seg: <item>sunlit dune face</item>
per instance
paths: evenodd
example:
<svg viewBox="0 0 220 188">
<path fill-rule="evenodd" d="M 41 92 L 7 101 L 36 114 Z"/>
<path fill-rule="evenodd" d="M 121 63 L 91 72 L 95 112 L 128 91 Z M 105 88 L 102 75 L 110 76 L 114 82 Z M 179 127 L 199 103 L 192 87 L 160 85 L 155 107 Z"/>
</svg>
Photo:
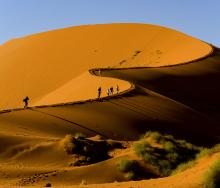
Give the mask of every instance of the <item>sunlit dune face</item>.
<svg viewBox="0 0 220 188">
<path fill-rule="evenodd" d="M 111 68 L 120 67 L 129 67 L 150 66 L 155 67 L 160 66 L 177 64 L 197 59 L 206 55 L 211 52 L 211 47 L 207 44 L 196 39 L 176 31 L 158 26 L 139 24 L 110 24 L 108 25 L 96 25 L 75 27 L 42 33 L 10 41 L 0 47 L 0 90 L 1 94 L 0 109 L 20 107 L 23 106 L 22 100 L 25 96 L 29 96 L 31 105 L 48 104 L 86 99 L 91 98 L 95 98 L 97 94 L 97 87 L 100 81 L 89 75 L 84 76 L 88 70 L 92 68 L 107 67 Z M 106 88 L 112 86 L 120 85 L 121 90 L 128 89 L 131 85 L 123 81 L 114 80 L 108 81 L 103 78 L 101 83 L 103 87 L 103 95 L 106 95 Z"/>
</svg>

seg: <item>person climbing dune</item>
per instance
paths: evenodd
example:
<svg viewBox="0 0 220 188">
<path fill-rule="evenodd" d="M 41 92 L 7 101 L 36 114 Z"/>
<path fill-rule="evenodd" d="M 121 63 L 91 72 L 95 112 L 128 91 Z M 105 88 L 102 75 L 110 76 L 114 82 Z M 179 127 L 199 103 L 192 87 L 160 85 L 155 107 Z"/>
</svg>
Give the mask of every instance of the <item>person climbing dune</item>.
<svg viewBox="0 0 220 188">
<path fill-rule="evenodd" d="M 100 86 L 98 89 L 98 97 L 100 100 L 102 89 Z"/>
<path fill-rule="evenodd" d="M 111 95 L 110 94 L 110 90 L 111 89 L 107 88 L 107 96 Z"/>
<path fill-rule="evenodd" d="M 119 86 L 117 84 L 116 88 L 116 92 L 118 95 L 119 91 Z"/>
<path fill-rule="evenodd" d="M 27 95 L 23 100 L 24 104 L 24 108 L 27 108 L 28 106 L 29 97 Z"/>
<path fill-rule="evenodd" d="M 110 93 L 111 95 L 114 94 L 114 90 L 112 86 L 110 88 Z"/>
</svg>

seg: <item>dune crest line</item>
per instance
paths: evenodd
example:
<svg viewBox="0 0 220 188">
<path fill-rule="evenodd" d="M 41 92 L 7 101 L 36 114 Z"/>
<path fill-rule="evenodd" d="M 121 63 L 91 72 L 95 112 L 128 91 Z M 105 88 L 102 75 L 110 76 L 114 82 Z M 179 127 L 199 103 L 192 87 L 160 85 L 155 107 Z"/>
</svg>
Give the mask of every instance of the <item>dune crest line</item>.
<svg viewBox="0 0 220 188">
<path fill-rule="evenodd" d="M 183 62 L 178 64 L 166 65 L 154 67 L 147 66 L 133 67 L 127 67 L 119 68 L 121 67 L 113 68 L 95 68 L 88 70 L 91 75 L 96 76 L 101 76 L 96 72 L 105 71 L 120 70 L 139 69 L 155 69 L 160 68 L 175 67 L 193 63 L 197 63 L 197 62 L 207 58 L 211 56 L 214 52 L 215 48 L 213 45 L 206 43 L 207 44 L 210 46 L 210 51 L 205 55 L 196 59 L 191 60 L 186 62 Z M 99 100 L 98 98 L 83 100 L 71 102 L 63 103 L 57 103 L 48 105 L 44 105 L 34 106 L 28 107 L 28 109 L 33 109 L 50 107 L 54 107 L 68 105 L 81 104 L 89 102 L 97 102 L 103 100 L 107 100 L 118 96 L 122 96 L 125 94 L 130 92 L 136 88 L 135 84 L 131 82 L 128 83 L 131 85 L 129 89 L 122 91 L 121 90 L 118 94 L 114 94 L 109 96 L 101 97 Z M 7 113 L 15 111 L 26 110 L 23 108 L 14 108 L 10 109 L 0 110 L 0 115 L 4 113 Z M 125 80 L 123 80 L 127 82 L 129 81 Z"/>
</svg>

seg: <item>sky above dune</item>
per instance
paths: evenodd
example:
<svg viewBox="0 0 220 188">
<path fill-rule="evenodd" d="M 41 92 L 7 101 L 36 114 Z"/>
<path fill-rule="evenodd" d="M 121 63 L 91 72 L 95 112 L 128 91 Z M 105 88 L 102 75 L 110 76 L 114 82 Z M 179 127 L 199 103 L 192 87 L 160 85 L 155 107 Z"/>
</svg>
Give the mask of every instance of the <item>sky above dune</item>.
<svg viewBox="0 0 220 188">
<path fill-rule="evenodd" d="M 220 48 L 220 13 L 219 9 L 220 5 L 220 0 L 139 0 L 0 0 L 0 44 L 1 44 L 13 38 L 16 38 L 35 33 L 61 28 L 78 25 L 120 22 L 147 23 L 165 26 L 178 30 L 200 39 L 216 45 Z"/>
</svg>

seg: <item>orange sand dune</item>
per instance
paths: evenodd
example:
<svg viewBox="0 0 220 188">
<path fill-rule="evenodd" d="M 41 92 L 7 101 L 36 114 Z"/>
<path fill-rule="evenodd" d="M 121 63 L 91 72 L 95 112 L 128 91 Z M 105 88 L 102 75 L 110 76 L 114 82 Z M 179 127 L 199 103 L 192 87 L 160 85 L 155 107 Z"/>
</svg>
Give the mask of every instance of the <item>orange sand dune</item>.
<svg viewBox="0 0 220 188">
<path fill-rule="evenodd" d="M 164 67 L 152 68 L 128 69 L 121 70 L 119 69 L 112 70 L 110 71 L 106 70 L 104 75 L 107 76 L 112 77 L 112 76 L 135 83 L 149 89 L 166 96 L 174 100 L 182 103 L 201 112 L 211 115 L 219 120 L 220 110 L 219 111 L 220 100 L 219 96 L 220 90 L 219 82 L 220 78 L 220 49 L 215 48 L 213 54 L 208 57 L 195 62 L 190 63 L 182 65 Z"/>
<path fill-rule="evenodd" d="M 154 179 L 138 181 L 123 182 L 121 183 L 117 182 L 113 183 L 101 184 L 94 184 L 82 187 L 89 188 L 119 188 L 117 187 L 126 188 L 130 187 L 135 188 L 140 188 L 144 187 L 151 188 L 162 188 L 160 187 L 167 188 L 171 188 L 169 187 L 176 188 L 202 188 L 202 178 L 201 178 L 206 169 L 210 167 L 216 159 L 219 154 L 219 153 L 210 157 L 199 160 L 196 166 L 181 173 L 174 176 L 163 178 Z M 70 186 L 74 188 L 80 186 L 76 185 L 78 186 Z"/>
<path fill-rule="evenodd" d="M 115 168 L 115 158 L 91 165 L 78 168 L 74 167 L 68 167 L 73 158 L 64 152 L 61 140 L 67 134 L 83 133 L 87 136 L 100 135 L 105 138 L 119 140 L 136 140 L 148 130 L 156 130 L 173 135 L 199 145 L 210 146 L 220 141 L 219 116 L 220 112 L 217 108 L 220 104 L 219 97 L 219 65 L 220 55 L 219 50 L 199 40 L 176 31 L 158 26 L 139 24 L 112 24 L 106 25 L 82 26 L 47 32 L 9 41 L 0 47 L 0 88 L 1 94 L 0 109 L 17 108 L 22 106 L 22 98 L 27 95 L 31 98 L 31 106 L 43 105 L 26 109 L 17 109 L 0 112 L 0 185 L 10 186 L 15 185 L 31 185 L 43 187 L 47 181 L 52 181 L 54 186 L 64 185 L 68 186 L 77 185 L 86 177 L 93 183 L 104 183 L 124 180 Z M 209 162 L 203 166 L 166 179 L 152 180 L 145 182 L 138 182 L 140 186 L 168 185 L 172 184 L 178 186 L 178 182 L 188 173 L 192 175 L 194 171 L 198 171 L 196 178 L 200 176 L 204 169 L 208 167 Z M 106 88 L 118 85 L 122 94 L 106 97 Z M 101 84 L 103 89 L 102 100 L 96 100 L 97 94 L 97 88 Z M 128 187 L 127 183 L 115 183 L 107 186 L 121 186 Z M 99 68 L 103 68 L 101 72 L 102 79 L 99 76 Z M 42 179 L 36 182 L 40 173 Z M 73 102 L 77 100 L 84 100 L 86 101 Z M 103 185 L 94 185 L 101 188 Z M 126 157 L 126 152 L 121 155 Z M 200 181 L 195 180 L 195 185 Z M 136 182 L 131 182 L 135 187 Z"/>
<path fill-rule="evenodd" d="M 85 83 L 83 74 L 91 68 L 100 67 L 118 67 L 157 66 L 173 64 L 177 64 L 199 58 L 210 53 L 212 49 L 209 45 L 203 42 L 179 32 L 173 30 L 158 26 L 143 24 L 108 24 L 106 25 L 100 25 L 80 26 L 37 34 L 18 39 L 15 39 L 4 44 L 0 50 L 0 90 L 1 94 L 0 109 L 13 108 L 22 106 L 22 98 L 27 95 L 31 98 L 31 105 L 56 103 L 63 101 L 71 101 L 88 98 L 95 98 L 94 93 L 97 89 L 96 87 L 99 83 L 94 84 L 88 77 Z M 128 88 L 127 84 L 120 82 L 121 88 Z M 113 81 L 114 85 L 119 81 Z M 73 96 L 69 94 L 73 92 Z"/>
<path fill-rule="evenodd" d="M 126 140 L 133 140 L 138 139 L 141 134 L 150 129 L 157 130 L 168 133 L 172 133 L 178 137 L 186 139 L 198 144 L 210 144 L 215 143 L 220 140 L 217 137 L 220 131 L 215 121 L 203 114 L 186 106 L 150 91 L 146 90 L 143 88 L 138 88 L 128 93 L 111 99 L 111 97 L 101 101 L 94 101 L 76 104 L 68 104 L 23 110 L 0 114 L 0 118 L 1 132 L 8 134 L 14 134 L 33 135 L 41 137 L 48 137 L 61 138 L 70 133 L 81 132 L 89 136 L 93 136 L 97 134 L 113 139 Z M 197 127 L 190 126 L 197 124 L 201 126 L 199 132 L 197 131 Z M 204 136 L 209 140 L 204 140 Z M 15 130 L 10 133 L 11 129 Z M 209 129 L 211 125 L 213 129 Z"/>
</svg>

